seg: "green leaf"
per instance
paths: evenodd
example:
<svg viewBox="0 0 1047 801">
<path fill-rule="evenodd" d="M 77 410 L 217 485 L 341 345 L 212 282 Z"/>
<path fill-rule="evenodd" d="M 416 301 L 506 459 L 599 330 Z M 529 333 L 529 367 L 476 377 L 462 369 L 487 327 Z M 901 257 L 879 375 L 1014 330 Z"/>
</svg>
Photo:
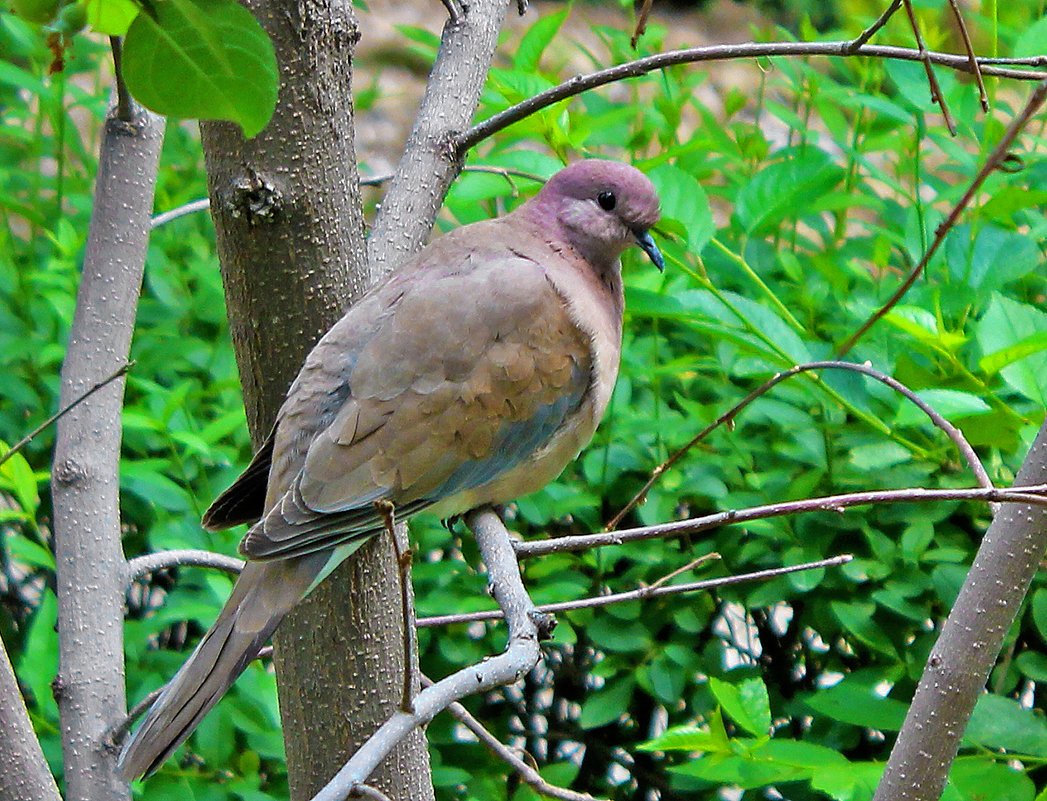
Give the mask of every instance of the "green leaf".
<svg viewBox="0 0 1047 801">
<path fill-rule="evenodd" d="M 1039 757 L 1047 757 L 1047 723 L 1042 716 L 1022 707 L 1012 699 L 992 694 L 983 694 L 979 698 L 970 719 L 964 738 L 965 742 L 991 748 L 1000 748 L 1015 753 L 1027 754 Z"/>
<path fill-rule="evenodd" d="M 745 680 L 736 684 L 729 683 L 711 676 L 709 680 L 709 688 L 728 716 L 740 726 L 756 736 L 766 736 L 770 728 L 771 720 L 767 690 L 762 681 L 757 678 Z"/>
<path fill-rule="evenodd" d="M 991 410 L 990 406 L 979 397 L 971 393 L 948 389 L 928 389 L 917 391 L 917 396 L 947 420 L 951 421 L 961 418 L 985 413 Z M 933 425 L 927 415 L 915 405 L 907 401 L 900 406 L 894 422 L 896 426 L 907 426 L 924 424 Z"/>
<path fill-rule="evenodd" d="M 964 283 L 972 289 L 987 288 L 998 288 L 1035 270 L 1040 262 L 1040 254 L 1035 240 L 1026 233 L 1009 231 L 994 225 L 985 225 L 978 230 L 972 242 L 972 226 L 965 224 L 954 228 L 949 234 L 945 242 L 946 263 L 953 279 Z"/>
<path fill-rule="evenodd" d="M 812 789 L 825 793 L 837 801 L 867 801 L 872 798 L 884 770 L 884 763 L 866 762 L 853 762 L 847 765 L 829 765 L 814 769 L 810 782 Z"/>
<path fill-rule="evenodd" d="M 227 120 L 239 123 L 248 138 L 256 136 L 270 120 L 277 99 L 278 75 L 274 50 L 268 36 L 251 14 L 234 0 L 160 0 L 152 7 L 153 13 L 140 13 L 129 27 L 124 44 L 124 68 L 127 85 L 136 99 L 151 110 L 168 116 Z"/>
<path fill-rule="evenodd" d="M 1036 791 L 1032 781 L 1022 772 L 984 757 L 965 757 L 956 760 L 949 773 L 949 783 L 957 790 L 965 801 L 1032 801 Z"/>
<path fill-rule="evenodd" d="M 1043 18 L 1024 29 L 1015 42 L 1012 55 L 1018 57 L 1039 56 L 1047 52 L 1047 18 Z"/>
<path fill-rule="evenodd" d="M 668 164 L 662 164 L 647 173 L 658 190 L 661 203 L 662 220 L 658 225 L 663 226 L 671 222 L 678 223 L 680 231 L 684 236 L 689 250 L 694 253 L 699 254 L 715 233 L 715 227 L 707 196 L 703 188 L 693 176 L 678 167 Z"/>
<path fill-rule="evenodd" d="M 1013 347 L 1047 330 L 1047 314 L 1031 306 L 994 293 L 988 308 L 977 326 L 976 335 L 981 351 L 988 355 Z M 1047 350 L 1038 350 L 1002 367 L 1000 373 L 1004 380 L 1014 389 L 1039 404 L 1047 407 Z"/>
<path fill-rule="evenodd" d="M 579 719 L 579 724 L 584 730 L 603 726 L 616 721 L 627 712 L 628 705 L 635 687 L 635 683 L 632 679 L 623 678 L 608 682 L 604 687 L 589 694 L 583 703 Z"/>
<path fill-rule="evenodd" d="M 559 12 L 541 17 L 524 35 L 517 46 L 517 51 L 512 63 L 516 69 L 526 72 L 533 72 L 538 70 L 541 57 L 560 29 L 570 11 L 570 6 Z"/>
<path fill-rule="evenodd" d="M 139 6 L 131 0 L 86 0 L 88 24 L 93 31 L 109 35 L 125 35 L 130 25 L 140 11 Z"/>
<path fill-rule="evenodd" d="M 638 746 L 638 750 L 649 751 L 695 751 L 717 753 L 729 753 L 730 742 L 723 730 L 705 730 L 689 726 L 671 728 L 663 734 Z"/>
<path fill-rule="evenodd" d="M 11 487 L 22 509 L 29 515 L 34 515 L 39 503 L 39 496 L 36 477 L 31 467 L 22 453 L 16 453 L 0 466 L 0 487 Z M 0 456 L 6 455 L 10 450 L 6 443 L 0 442 Z"/>
<path fill-rule="evenodd" d="M 1047 589 L 1042 588 L 1035 591 L 1032 597 L 1031 605 L 1031 612 L 1034 623 L 1042 639 L 1047 640 Z"/>
<path fill-rule="evenodd" d="M 844 177 L 845 169 L 833 163 L 825 153 L 809 147 L 804 153 L 773 163 L 759 171 L 739 192 L 735 202 L 735 217 L 748 233 L 758 233 L 772 230 L 784 220 L 798 216 L 816 200 L 832 191 Z"/>
<path fill-rule="evenodd" d="M 1016 666 L 1022 674 L 1036 682 L 1047 684 L 1047 655 L 1039 652 L 1030 650 L 1020 654 L 1015 661 Z"/>
<path fill-rule="evenodd" d="M 979 361 L 979 366 L 987 375 L 993 375 L 1005 367 L 1026 357 L 1047 350 L 1047 331 L 1040 331 L 1022 339 L 1013 345 L 983 356 Z"/>
<path fill-rule="evenodd" d="M 821 715 L 849 724 L 881 731 L 899 731 L 903 722 L 907 711 L 907 705 L 897 700 L 883 697 L 873 687 L 852 679 L 846 679 L 830 688 L 819 691 L 805 699 L 805 704 Z"/>
</svg>

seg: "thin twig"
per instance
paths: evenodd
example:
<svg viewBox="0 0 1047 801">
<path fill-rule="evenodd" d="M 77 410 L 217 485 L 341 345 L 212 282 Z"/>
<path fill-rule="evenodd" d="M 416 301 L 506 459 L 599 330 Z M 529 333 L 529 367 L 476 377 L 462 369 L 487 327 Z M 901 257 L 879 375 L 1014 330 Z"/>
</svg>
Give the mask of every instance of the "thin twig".
<svg viewBox="0 0 1047 801">
<path fill-rule="evenodd" d="M 849 42 L 845 51 L 849 55 L 856 52 L 872 38 L 889 20 L 902 4 L 902 0 L 892 0 L 891 4 L 887 7 L 884 11 L 869 27 L 862 31 L 859 35 Z"/>
<path fill-rule="evenodd" d="M 851 40 L 822 42 L 793 42 L 747 43 L 689 48 L 656 54 L 584 75 L 579 75 L 492 116 L 467 130 L 456 139 L 455 144 L 459 156 L 485 139 L 513 124 L 545 108 L 594 88 L 625 79 L 638 77 L 653 71 L 680 64 L 765 57 L 854 56 L 915 61 L 923 61 L 925 53 L 909 48 L 866 44 L 850 53 Z M 1016 60 L 978 59 L 983 74 L 1022 80 L 1041 80 L 1047 77 L 1046 73 L 987 64 L 1047 66 L 1047 59 L 1037 58 Z M 926 51 L 926 58 L 932 63 L 963 72 L 970 72 L 971 66 L 966 55 Z"/>
<path fill-rule="evenodd" d="M 196 212 L 208 210 L 210 207 L 210 202 L 209 198 L 204 198 L 192 201 L 176 208 L 157 215 L 151 219 L 150 224 L 151 229 L 155 229 L 173 220 Z"/>
<path fill-rule="evenodd" d="M 63 408 L 50 417 L 25 436 L 0 457 L 0 466 L 29 444 L 40 433 L 93 394 L 124 374 L 136 363 L 132 360 L 123 365 L 107 377 L 95 384 Z"/>
<path fill-rule="evenodd" d="M 992 483 L 981 461 L 960 430 L 945 419 L 910 389 L 895 379 L 867 365 L 838 361 L 821 361 L 798 365 L 776 375 L 756 389 L 702 430 L 655 469 L 642 487 L 605 527 L 607 531 L 616 528 L 627 513 L 646 498 L 647 494 L 662 475 L 679 461 L 686 453 L 720 426 L 731 423 L 743 409 L 778 384 L 798 374 L 825 369 L 839 369 L 857 372 L 880 381 L 901 394 L 916 405 L 953 441 L 981 486 L 991 487 Z"/>
<path fill-rule="evenodd" d="M 401 531 L 397 529 L 394 504 L 386 499 L 380 499 L 373 504 L 382 517 L 387 532 L 390 538 L 396 559 L 400 584 L 403 638 L 403 676 L 400 709 L 407 714 L 413 712 L 413 667 L 416 661 L 414 650 L 414 628 L 411 624 L 410 576 L 412 552 L 405 542 L 401 541 Z"/>
<path fill-rule="evenodd" d="M 980 66 L 976 55 L 961 11 L 957 0 L 948 0 L 961 36 L 978 89 L 980 102 L 983 112 L 988 112 L 990 108 L 988 97 L 984 83 Z"/>
<path fill-rule="evenodd" d="M 698 557 L 687 564 L 663 576 L 648 586 L 647 589 L 652 590 L 662 586 L 678 576 L 708 561 L 719 560 L 722 558 L 720 554 L 715 552 L 711 552 Z"/>
<path fill-rule="evenodd" d="M 854 506 L 885 503 L 914 503 L 961 500 L 1002 503 L 1020 502 L 1047 506 L 1047 485 L 1017 489 L 976 487 L 959 489 L 950 488 L 936 489 L 916 487 L 840 494 L 723 511 L 699 517 L 642 527 L 592 534 L 566 536 L 547 540 L 514 543 L 519 559 L 533 558 L 553 553 L 571 552 L 656 538 L 669 538 L 692 534 L 727 525 L 812 511 L 841 511 Z"/>
<path fill-rule="evenodd" d="M 111 747 L 119 747 L 137 719 L 153 704 L 163 691 L 166 685 L 162 685 L 149 693 L 130 710 L 125 718 L 106 731 L 102 738 L 102 742 Z"/>
<path fill-rule="evenodd" d="M 647 23 L 653 4 L 653 0 L 643 0 L 637 15 L 634 31 L 631 37 L 630 42 L 631 47 L 635 50 L 640 38 L 646 31 Z"/>
<path fill-rule="evenodd" d="M 513 177 L 519 177 L 540 183 L 544 183 L 546 179 L 536 174 L 512 168 L 486 165 L 466 165 L 461 171 L 466 172 L 486 173 L 499 175 L 507 179 L 515 192 L 515 186 L 509 178 Z M 361 186 L 378 186 L 389 181 L 395 176 L 393 172 L 359 180 Z"/>
<path fill-rule="evenodd" d="M 967 190 L 950 212 L 947 218 L 936 229 L 934 239 L 930 247 L 903 283 L 887 302 L 870 317 L 844 344 L 838 352 L 838 356 L 844 356 L 862 336 L 881 318 L 897 304 L 922 273 L 950 230 L 989 174 L 1000 166 L 1008 155 L 1010 146 L 1047 97 L 1047 80 L 1041 80 L 1021 112 L 1012 122 L 999 143 L 987 159 Z"/>
<path fill-rule="evenodd" d="M 125 82 L 123 73 L 122 50 L 122 36 L 109 36 L 110 44 L 113 59 L 114 77 L 117 100 L 115 114 L 116 118 L 123 122 L 133 122 L 135 111 L 134 102 Z"/>
<path fill-rule="evenodd" d="M 127 561 L 125 572 L 128 585 L 146 575 L 162 570 L 180 566 L 189 566 L 215 568 L 231 573 L 237 574 L 242 570 L 245 563 L 240 559 L 222 554 L 200 549 L 180 549 L 154 552 L 135 557 Z"/>
<path fill-rule="evenodd" d="M 371 785 L 362 783 L 356 785 L 353 789 L 350 797 L 355 797 L 371 799 L 373 801 L 391 801 L 391 799 L 377 788 Z"/>
<path fill-rule="evenodd" d="M 450 23 L 455 25 L 461 22 L 464 13 L 461 4 L 456 0 L 441 0 L 442 3 L 447 11 Z"/>
<path fill-rule="evenodd" d="M 522 759 L 511 749 L 496 738 L 460 702 L 453 702 L 446 708 L 451 715 L 474 734 L 481 743 L 495 756 L 507 764 L 519 775 L 521 780 L 533 789 L 538 794 L 563 801 L 601 801 L 586 793 L 581 793 L 565 788 L 558 787 L 547 782 L 534 767 Z M 432 681 L 423 675 L 422 680 L 423 688 L 431 685 Z"/>
<path fill-rule="evenodd" d="M 936 77 L 928 52 L 925 46 L 917 19 L 910 0 L 902 0 L 920 53 L 920 60 L 923 64 L 928 80 L 932 101 L 940 106 L 945 123 L 951 135 L 955 137 L 957 133 L 955 123 L 950 113 Z"/>
<path fill-rule="evenodd" d="M 767 580 L 792 573 L 841 565 L 853 560 L 853 555 L 845 554 L 826 559 L 800 564 L 668 586 L 647 586 L 628 591 L 537 606 L 541 612 L 549 613 L 601 607 L 629 601 L 693 592 L 744 583 Z M 502 619 L 500 609 L 422 618 L 417 621 L 418 627 L 428 627 Z"/>
</svg>

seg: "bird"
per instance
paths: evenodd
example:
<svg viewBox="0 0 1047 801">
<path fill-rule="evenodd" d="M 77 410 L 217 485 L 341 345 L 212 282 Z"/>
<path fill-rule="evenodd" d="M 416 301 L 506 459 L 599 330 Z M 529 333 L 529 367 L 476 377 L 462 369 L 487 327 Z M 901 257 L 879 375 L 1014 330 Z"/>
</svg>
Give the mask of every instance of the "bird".
<svg viewBox="0 0 1047 801">
<path fill-rule="evenodd" d="M 251 523 L 238 548 L 247 561 L 216 621 L 163 690 L 123 749 L 117 766 L 127 780 L 154 773 L 195 728 L 265 644 L 288 611 L 369 538 L 384 530 L 389 504 L 401 520 L 427 509 L 446 518 L 486 505 L 500 505 L 537 490 L 556 478 L 591 438 L 609 402 L 619 367 L 624 301 L 619 255 L 636 244 L 664 271 L 664 260 L 649 231 L 660 217 L 657 189 L 642 171 L 618 161 L 587 158 L 561 169 L 530 199 L 503 216 L 462 226 L 438 237 L 361 298 L 315 345 L 289 390 L 270 435 L 240 477 L 213 502 L 201 521 L 208 531 Z"/>
</svg>

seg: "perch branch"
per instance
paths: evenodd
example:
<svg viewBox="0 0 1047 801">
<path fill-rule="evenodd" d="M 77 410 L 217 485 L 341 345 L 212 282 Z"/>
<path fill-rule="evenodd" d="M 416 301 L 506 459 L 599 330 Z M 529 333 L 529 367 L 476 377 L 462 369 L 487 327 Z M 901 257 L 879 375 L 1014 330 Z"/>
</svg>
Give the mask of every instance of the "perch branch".
<svg viewBox="0 0 1047 801">
<path fill-rule="evenodd" d="M 188 203 L 157 215 L 151 219 L 150 226 L 153 230 L 175 219 L 202 211 L 210 209 L 210 202 L 209 198 L 202 198 Z"/>
<path fill-rule="evenodd" d="M 423 690 L 415 697 L 412 712 L 397 711 L 365 742 L 326 786 L 314 796 L 313 801 L 342 801 L 367 780 L 372 771 L 397 743 L 413 730 L 425 725 L 452 702 L 465 696 L 514 682 L 537 664 L 541 656 L 539 640 L 548 627 L 547 618 L 536 610 L 523 585 L 518 565 L 507 529 L 495 513 L 488 508 L 467 513 L 466 521 L 475 534 L 482 558 L 487 568 L 491 592 L 506 616 L 509 632 L 508 645 L 503 653 L 458 671 Z"/>
<path fill-rule="evenodd" d="M 873 37 L 889 20 L 902 4 L 903 0 L 892 0 L 892 2 L 876 20 L 856 37 L 850 41 L 845 49 L 845 53 L 849 55 L 855 53 Z"/>
<path fill-rule="evenodd" d="M 522 759 L 511 749 L 497 739 L 459 702 L 453 702 L 447 707 L 450 714 L 476 736 L 479 741 L 495 756 L 511 767 L 519 776 L 522 781 L 528 785 L 538 794 L 563 801 L 599 801 L 591 795 L 556 786 L 547 782 L 534 767 Z M 423 676 L 423 686 L 429 686 L 433 682 Z"/>
</svg>

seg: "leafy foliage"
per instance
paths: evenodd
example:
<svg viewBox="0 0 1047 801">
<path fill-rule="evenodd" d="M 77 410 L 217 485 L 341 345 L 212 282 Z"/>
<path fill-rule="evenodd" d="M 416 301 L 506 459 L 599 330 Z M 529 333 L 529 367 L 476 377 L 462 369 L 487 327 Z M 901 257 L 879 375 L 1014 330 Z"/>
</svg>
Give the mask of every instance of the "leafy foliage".
<svg viewBox="0 0 1047 801">
<path fill-rule="evenodd" d="M 630 161 L 647 170 L 664 198 L 660 243 L 670 265 L 663 276 L 628 254 L 626 349 L 611 409 L 593 444 L 559 481 L 509 510 L 525 538 L 596 530 L 630 499 L 658 464 L 764 380 L 797 362 L 827 357 L 898 287 L 1023 100 L 1025 87 L 988 80 L 994 112 L 983 115 L 972 84 L 937 70 L 960 136 L 947 136 L 919 65 L 838 58 L 735 66 L 715 92 L 702 69 L 681 66 L 559 103 L 479 146 L 469 162 L 548 176 L 567 160 L 598 154 Z M 789 799 L 868 799 L 928 653 L 990 517 L 982 505 L 955 502 L 874 507 L 761 521 L 692 537 L 528 561 L 524 576 L 538 602 L 572 599 L 653 583 L 704 552 L 722 556 L 703 576 L 761 569 L 849 552 L 852 564 L 722 590 L 564 613 L 543 667 L 515 687 L 466 702 L 504 740 L 528 750 L 549 780 L 612 798 L 713 798 L 725 784 L 754 800 L 773 788 Z M 903 301 L 850 354 L 910 385 L 966 433 L 997 484 L 1009 483 L 1044 415 L 1047 367 L 1043 136 L 1035 124 L 1016 147 L 1024 169 L 991 175 L 974 206 Z M 79 88 L 94 80 L 98 48 L 82 39 L 62 75 L 43 76 L 50 57 L 27 24 L 0 15 L 0 220 L 0 439 L 11 443 L 53 411 L 89 212 L 95 129 L 103 114 L 102 93 Z M 186 546 L 233 552 L 237 532 L 209 535 L 197 526 L 200 511 L 246 462 L 249 452 L 210 228 L 205 219 L 189 216 L 157 230 L 149 255 L 125 410 L 122 505 L 127 553 Z M 887 387 L 848 373 L 826 372 L 786 381 L 686 455 L 625 520 L 629 526 L 841 491 L 906 486 L 955 487 L 973 484 L 949 440 Z M 1008 639 L 952 774 L 948 799 L 1033 798 L 1047 787 L 1042 710 L 1047 679 L 1047 587 L 1041 574 Z M 0 467 L 4 641 L 15 658 L 47 756 L 59 770 L 57 713 L 48 685 L 56 661 L 46 478 L 51 434 L 46 430 L 24 454 Z M 260 798 L 287 795 L 271 674 L 256 664 L 190 740 L 181 765 L 170 763 L 146 786 L 146 797 Z M 128 688 L 133 703 L 172 674 L 229 591 L 229 578 L 186 568 L 133 590 L 127 629 Z M 421 518 L 412 530 L 419 615 L 489 608 L 471 539 Z M 490 73 L 478 120 L 565 78 L 564 13 L 545 14 L 520 41 L 504 43 L 511 60 Z M 428 729 L 440 798 L 471 799 L 534 795 L 442 715 Z M 437 677 L 502 648 L 504 635 L 497 625 L 420 631 L 422 669 Z M 499 213 L 533 183 L 467 171 L 448 195 L 444 228 Z M 174 124 L 168 130 L 156 204 L 164 210 L 205 194 L 196 138 Z M 1044 27 L 1024 25 L 1039 6 L 1013 3 L 998 20 L 968 17 L 976 40 L 1002 52 L 1043 52 Z M 572 51 L 595 68 L 635 58 L 626 31 L 597 27 L 602 48 Z M 930 46 L 949 35 L 932 9 L 921 10 Z M 651 25 L 640 51 L 658 51 L 665 31 Z M 431 56 L 434 38 L 415 34 L 413 48 Z M 883 40 L 907 42 L 905 28 L 891 23 Z"/>
</svg>

